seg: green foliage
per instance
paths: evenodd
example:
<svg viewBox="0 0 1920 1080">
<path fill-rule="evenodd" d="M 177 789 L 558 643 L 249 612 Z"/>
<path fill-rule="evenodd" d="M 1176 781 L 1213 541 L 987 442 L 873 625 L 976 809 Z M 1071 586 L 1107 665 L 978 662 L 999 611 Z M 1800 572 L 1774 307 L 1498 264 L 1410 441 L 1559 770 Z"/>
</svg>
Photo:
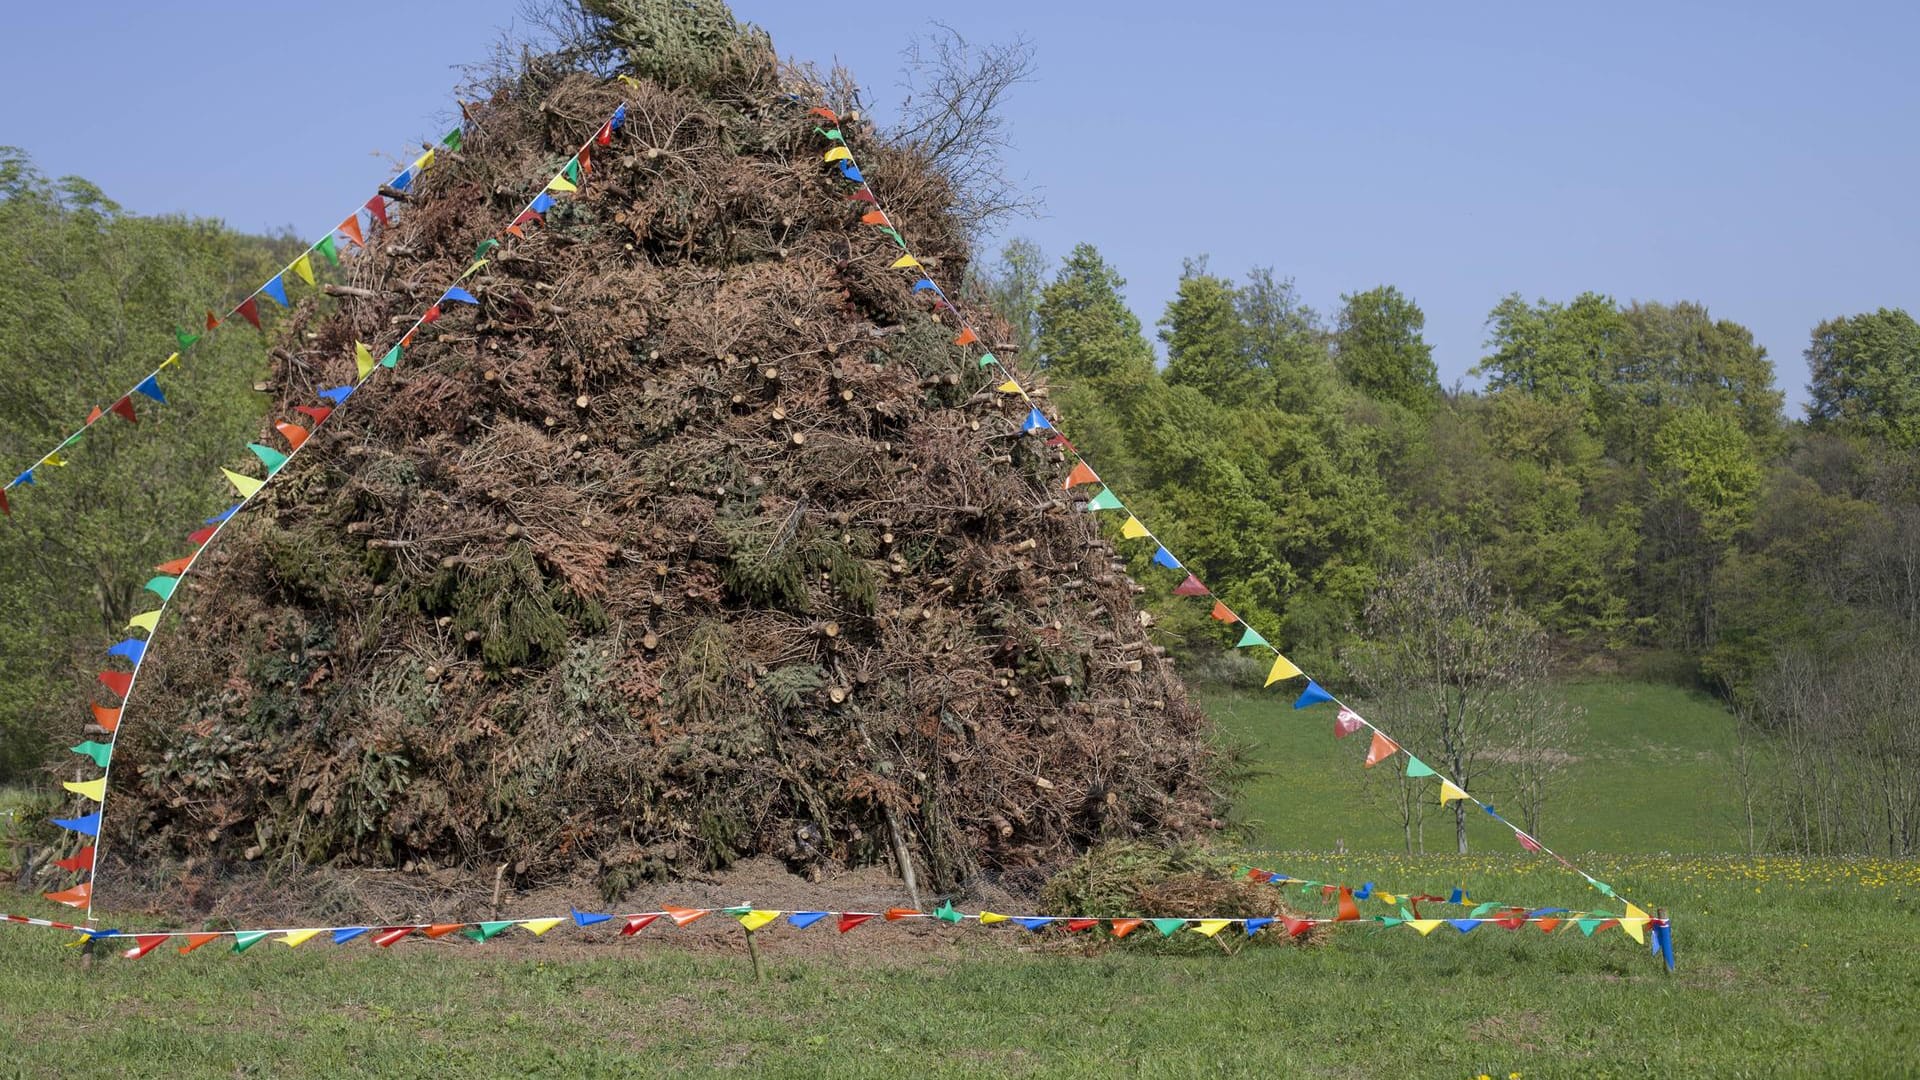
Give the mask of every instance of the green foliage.
<svg viewBox="0 0 1920 1080">
<path fill-rule="evenodd" d="M 1827 320 L 1814 329 L 1806 357 L 1811 372 L 1809 418 L 1817 425 L 1878 437 L 1908 449 L 1920 444 L 1920 323 L 1904 310 L 1882 308 L 1877 311 Z"/>
<path fill-rule="evenodd" d="M 743 44 L 757 44 L 765 51 L 772 51 L 763 34 L 736 20 L 725 0 L 578 0 L 583 11 L 600 21 L 594 31 L 602 40 L 620 50 L 628 72 L 672 86 L 709 86 L 729 70 Z"/>
<path fill-rule="evenodd" d="M 1272 382 L 1247 347 L 1246 334 L 1233 285 L 1204 271 L 1204 263 L 1189 263 L 1181 281 L 1177 298 L 1169 304 L 1160 335 L 1167 347 L 1168 359 L 1163 375 L 1170 386 L 1191 388 L 1217 404 L 1237 407 L 1265 403 L 1272 398 Z"/>
<path fill-rule="evenodd" d="M 1438 375 L 1431 356 L 1432 348 L 1423 340 L 1424 314 L 1412 300 L 1392 286 L 1384 286 L 1342 297 L 1344 305 L 1334 334 L 1335 360 L 1341 374 L 1351 387 L 1380 401 L 1395 403 L 1422 415 L 1432 410 L 1439 394 Z"/>
</svg>

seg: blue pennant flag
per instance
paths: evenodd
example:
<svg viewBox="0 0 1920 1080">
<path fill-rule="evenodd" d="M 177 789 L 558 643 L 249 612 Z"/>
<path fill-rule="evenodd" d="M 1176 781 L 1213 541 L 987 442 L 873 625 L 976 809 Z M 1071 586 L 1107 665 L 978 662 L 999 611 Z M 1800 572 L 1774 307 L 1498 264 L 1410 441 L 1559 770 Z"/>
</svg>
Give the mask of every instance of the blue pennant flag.
<svg viewBox="0 0 1920 1080">
<path fill-rule="evenodd" d="M 413 176 L 413 170 L 409 168 L 396 176 L 387 186 L 396 191 L 406 191 L 410 186 Z"/>
<path fill-rule="evenodd" d="M 1496 811 L 1494 805 L 1490 803 L 1482 804 L 1482 807 L 1488 815 L 1496 818 L 1500 818 Z"/>
<path fill-rule="evenodd" d="M 573 920 L 578 927 L 585 927 L 610 920 L 615 917 L 610 914 L 603 914 L 582 912 L 577 909 L 571 909 Z"/>
<path fill-rule="evenodd" d="M 842 161 L 839 166 L 844 178 L 854 183 L 864 184 L 864 177 L 860 170 L 849 161 Z"/>
<path fill-rule="evenodd" d="M 134 390 L 164 405 L 167 401 L 159 387 L 155 376 L 149 374 Z"/>
<path fill-rule="evenodd" d="M 794 912 L 788 915 L 788 922 L 797 928 L 805 928 L 827 917 L 829 913 L 824 911 L 809 911 L 807 912 Z"/>
<path fill-rule="evenodd" d="M 1047 925 L 1055 921 L 1054 917 L 1017 917 L 1013 920 L 1029 931 L 1039 931 Z"/>
<path fill-rule="evenodd" d="M 543 191 L 533 200 L 529 207 L 533 212 L 543 214 L 552 208 L 555 201 L 550 193 Z"/>
<path fill-rule="evenodd" d="M 937 293 L 940 291 L 936 283 L 928 278 L 922 278 L 913 285 L 912 292 L 917 293 L 923 291 L 934 291 Z"/>
<path fill-rule="evenodd" d="M 205 520 L 204 524 L 211 525 L 216 525 L 222 523 L 228 519 L 241 508 L 242 504 L 237 503 L 214 517 Z"/>
<path fill-rule="evenodd" d="M 140 664 L 144 653 L 145 643 L 138 639 L 129 638 L 114 645 L 106 652 L 111 656 L 119 656 L 123 657 L 136 666 Z"/>
<path fill-rule="evenodd" d="M 612 130 L 619 130 L 624 124 L 626 113 L 626 107 L 624 103 L 616 108 L 609 125 Z"/>
<path fill-rule="evenodd" d="M 1353 891 L 1352 895 L 1355 900 L 1366 900 L 1371 897 L 1374 887 L 1374 883 L 1370 882 L 1364 883 L 1362 887 Z"/>
<path fill-rule="evenodd" d="M 1029 413 L 1022 425 L 1022 430 L 1026 432 L 1053 428 L 1038 408 L 1034 407 Z"/>
<path fill-rule="evenodd" d="M 454 301 L 476 305 L 480 302 L 471 293 L 464 289 L 456 286 L 450 288 L 443 294 L 442 301 Z"/>
<path fill-rule="evenodd" d="M 1248 918 L 1245 922 L 1245 931 L 1248 936 L 1253 936 L 1260 929 L 1274 922 L 1274 918 L 1268 917 Z"/>
<path fill-rule="evenodd" d="M 102 814 L 97 811 L 93 813 L 77 819 L 66 819 L 56 818 L 51 820 L 56 826 L 90 836 L 97 836 Z"/>
<path fill-rule="evenodd" d="M 33 469 L 28 469 L 15 478 L 13 486 L 26 485 L 32 485 L 35 481 Z"/>
<path fill-rule="evenodd" d="M 1451 919 L 1446 921 L 1461 933 L 1465 934 L 1470 932 L 1480 925 L 1480 920 L 1469 918 L 1465 919 Z"/>
<path fill-rule="evenodd" d="M 280 275 L 276 275 L 263 285 L 259 291 L 273 299 L 283 308 L 290 306 L 285 288 Z"/>
<path fill-rule="evenodd" d="M 1567 913 L 1569 909 L 1559 908 L 1542 908 L 1529 912 L 1528 918 L 1538 918 Z"/>
<path fill-rule="evenodd" d="M 332 941 L 336 944 L 343 944 L 363 935 L 370 931 L 371 927 L 349 927 L 335 930 L 332 935 Z"/>
<path fill-rule="evenodd" d="M 1334 697 L 1310 678 L 1307 686 L 1293 706 L 1296 710 L 1305 708 L 1315 704 L 1334 701 Z"/>
<path fill-rule="evenodd" d="M 1163 546 L 1159 546 L 1153 558 L 1154 563 L 1166 568 L 1178 570 L 1182 568 L 1181 563 Z"/>
<path fill-rule="evenodd" d="M 1455 888 L 1451 891 L 1448 903 L 1458 905 L 1463 903 L 1464 895 L 1464 891 L 1459 888 Z"/>
<path fill-rule="evenodd" d="M 337 405 L 342 403 L 350 396 L 354 389 L 351 385 L 319 390 L 319 395 L 332 401 Z"/>
</svg>

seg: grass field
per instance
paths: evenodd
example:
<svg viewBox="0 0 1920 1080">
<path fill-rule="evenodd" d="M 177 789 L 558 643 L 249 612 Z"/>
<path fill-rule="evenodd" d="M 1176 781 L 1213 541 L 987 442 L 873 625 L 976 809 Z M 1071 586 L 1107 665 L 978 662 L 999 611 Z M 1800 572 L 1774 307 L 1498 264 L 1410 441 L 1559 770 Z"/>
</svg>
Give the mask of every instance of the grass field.
<svg viewBox="0 0 1920 1080">
<path fill-rule="evenodd" d="M 679 1075 L 984 1077 L 988 1075 L 1354 1077 L 1908 1076 L 1920 1073 L 1920 950 L 1911 945 L 1920 863 L 1658 854 L 1731 844 L 1715 753 L 1730 732 L 1710 703 L 1650 687 L 1580 686 L 1594 729 L 1573 780 L 1577 794 L 1546 832 L 1565 849 L 1619 848 L 1581 861 L 1627 896 L 1673 910 L 1680 967 L 1672 976 L 1617 930 L 1591 938 L 1484 927 L 1468 935 L 1344 926 L 1323 947 L 1173 955 L 1150 945 L 1077 956 L 1016 929 L 943 928 L 914 947 L 876 949 L 897 928 L 875 923 L 839 940 L 828 927 L 763 932 L 769 979 L 753 983 L 743 953 L 680 948 L 665 927 L 625 940 L 602 928 L 588 945 L 560 930 L 537 942 L 407 941 L 391 950 L 312 943 L 294 952 L 268 942 L 239 957 L 207 950 L 82 966 L 55 931 L 0 927 L 0 1076 Z M 1223 723 L 1260 738 L 1272 772 L 1248 794 L 1264 836 L 1322 850 L 1250 853 L 1256 864 L 1308 878 L 1374 882 L 1398 893 L 1466 889 L 1476 899 L 1582 908 L 1603 901 L 1555 865 L 1490 841 L 1474 855 L 1325 854 L 1334 840 L 1397 847 L 1398 834 L 1353 801 L 1342 780 L 1359 766 L 1322 718 L 1237 698 L 1211 701 Z M 8 896 L 8 909 L 58 917 L 63 908 Z"/>
</svg>

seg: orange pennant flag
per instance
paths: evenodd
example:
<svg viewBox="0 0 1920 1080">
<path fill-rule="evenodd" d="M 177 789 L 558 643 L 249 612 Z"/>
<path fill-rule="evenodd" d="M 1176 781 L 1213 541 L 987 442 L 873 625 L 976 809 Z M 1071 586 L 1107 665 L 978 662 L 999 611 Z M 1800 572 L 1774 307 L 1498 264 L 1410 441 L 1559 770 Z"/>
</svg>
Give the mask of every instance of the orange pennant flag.
<svg viewBox="0 0 1920 1080">
<path fill-rule="evenodd" d="M 121 712 L 120 708 L 107 708 L 93 703 L 92 709 L 96 724 L 107 732 L 111 733 L 115 731 L 119 722 Z"/>
<path fill-rule="evenodd" d="M 889 221 L 884 212 L 877 209 L 866 213 L 860 219 L 863 224 L 876 225 L 888 225 Z"/>
<path fill-rule="evenodd" d="M 892 907 L 885 912 L 883 917 L 887 921 L 898 921 L 904 918 L 923 915 L 924 913 L 916 909 Z"/>
<path fill-rule="evenodd" d="M 811 109 L 808 116 L 820 116 L 832 123 L 838 123 L 839 119 L 836 113 L 830 109 L 823 106 Z"/>
<path fill-rule="evenodd" d="M 1353 898 L 1351 886 L 1341 886 L 1339 891 L 1338 910 L 1336 921 L 1355 921 L 1361 918 L 1358 906 Z"/>
<path fill-rule="evenodd" d="M 63 891 L 43 893 L 47 900 L 77 908 L 86 908 L 90 901 L 92 882 L 85 882 Z"/>
<path fill-rule="evenodd" d="M 154 569 L 163 574 L 176 576 L 184 573 L 193 560 L 193 556 L 188 556 L 157 565 Z"/>
<path fill-rule="evenodd" d="M 1069 489 L 1078 485 L 1099 482 L 1099 478 L 1085 461 L 1079 461 L 1073 468 L 1063 487 Z"/>
<path fill-rule="evenodd" d="M 450 924 L 432 924 L 423 931 L 424 936 L 431 939 L 437 939 L 448 935 L 463 928 L 467 924 L 459 923 Z"/>
<path fill-rule="evenodd" d="M 1110 921 L 1109 926 L 1114 937 L 1123 938 L 1143 924 L 1145 920 L 1138 918 L 1117 918 Z"/>
<path fill-rule="evenodd" d="M 1366 767 L 1370 768 L 1392 756 L 1398 749 L 1398 745 L 1377 730 L 1373 734 L 1372 742 L 1364 763 Z"/>
<path fill-rule="evenodd" d="M 978 341 L 978 337 L 974 330 L 970 327 L 965 327 L 955 340 L 954 343 L 957 347 L 972 344 Z"/>
<path fill-rule="evenodd" d="M 663 907 L 663 912 L 678 926 L 685 926 L 709 914 L 709 909 L 693 909 L 674 907 Z"/>
<path fill-rule="evenodd" d="M 346 235 L 351 242 L 357 247 L 364 247 L 364 239 L 357 214 L 342 221 L 337 230 Z"/>
<path fill-rule="evenodd" d="M 1223 603 L 1216 600 L 1210 616 L 1213 620 L 1229 623 L 1238 621 L 1236 615 Z"/>
<path fill-rule="evenodd" d="M 187 935 L 187 943 L 176 951 L 181 955 L 186 955 L 205 945 L 218 940 L 225 935 L 217 933 L 198 933 Z"/>
<path fill-rule="evenodd" d="M 283 436 L 293 449 L 298 450 L 310 435 L 309 429 L 290 423 L 276 423 L 275 427 Z"/>
</svg>

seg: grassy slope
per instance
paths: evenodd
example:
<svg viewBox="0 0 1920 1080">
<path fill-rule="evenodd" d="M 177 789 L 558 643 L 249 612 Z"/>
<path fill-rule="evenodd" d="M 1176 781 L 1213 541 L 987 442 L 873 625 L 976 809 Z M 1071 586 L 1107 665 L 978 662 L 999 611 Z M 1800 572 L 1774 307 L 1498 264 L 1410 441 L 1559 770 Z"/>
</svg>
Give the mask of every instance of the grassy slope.
<svg viewBox="0 0 1920 1080">
<path fill-rule="evenodd" d="M 1177 957 L 1130 947 L 1093 958 L 992 949 L 985 935 L 1019 938 L 1022 931 L 959 929 L 950 953 L 795 957 L 782 946 L 792 929 L 767 930 L 768 984 L 749 982 L 744 959 L 676 950 L 665 928 L 638 940 L 606 939 L 585 952 L 543 942 L 529 950 L 414 941 L 395 948 L 261 945 L 239 958 L 208 950 L 81 968 L 56 933 L 0 926 L 0 1070 L 34 1076 L 341 1075 L 692 1075 L 748 1069 L 761 1076 L 1207 1075 L 1634 1076 L 1905 1075 L 1920 1057 L 1920 951 L 1905 947 L 1920 890 L 1920 864 L 1619 855 L 1582 860 L 1630 897 L 1674 909 L 1682 970 L 1670 978 L 1617 931 L 1594 939 L 1482 928 L 1469 936 L 1346 928 L 1323 948 Z M 1727 720 L 1708 703 L 1664 688 L 1594 684 L 1576 687 L 1593 727 L 1561 812 L 1544 832 L 1566 849 L 1699 850 L 1733 843 L 1722 770 L 1709 759 L 1728 739 Z M 1209 702 L 1229 729 L 1258 734 L 1275 771 L 1248 794 L 1267 846 L 1397 845 L 1397 834 L 1351 796 L 1359 748 L 1330 738 L 1330 717 L 1244 696 Z M 1303 877 L 1377 881 L 1383 889 L 1442 893 L 1459 885 L 1479 899 L 1572 906 L 1598 902 L 1576 879 L 1477 830 L 1482 855 L 1407 857 L 1383 852 L 1255 854 L 1254 862 Z M 10 909 L 58 914 L 41 902 L 8 897 Z M 855 934 L 897 933 L 880 923 Z"/>
</svg>

